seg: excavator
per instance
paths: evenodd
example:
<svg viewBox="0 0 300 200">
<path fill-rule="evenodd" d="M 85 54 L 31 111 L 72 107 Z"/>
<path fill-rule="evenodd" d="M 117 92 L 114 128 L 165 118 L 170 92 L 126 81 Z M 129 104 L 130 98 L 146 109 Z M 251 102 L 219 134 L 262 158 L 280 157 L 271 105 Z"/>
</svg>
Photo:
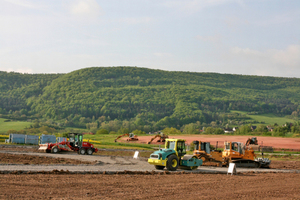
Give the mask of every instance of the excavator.
<svg viewBox="0 0 300 200">
<path fill-rule="evenodd" d="M 165 139 L 169 138 L 168 135 L 164 134 L 165 133 L 161 133 L 156 135 L 148 142 L 148 144 L 152 144 L 151 143 L 154 139 L 159 138 L 157 141 L 158 142 L 165 142 Z"/>
<path fill-rule="evenodd" d="M 138 137 L 132 133 L 125 133 L 125 134 L 118 136 L 115 140 L 116 143 L 118 139 L 124 136 L 128 136 L 129 138 L 128 137 L 127 141 L 137 141 L 138 139 Z"/>
</svg>

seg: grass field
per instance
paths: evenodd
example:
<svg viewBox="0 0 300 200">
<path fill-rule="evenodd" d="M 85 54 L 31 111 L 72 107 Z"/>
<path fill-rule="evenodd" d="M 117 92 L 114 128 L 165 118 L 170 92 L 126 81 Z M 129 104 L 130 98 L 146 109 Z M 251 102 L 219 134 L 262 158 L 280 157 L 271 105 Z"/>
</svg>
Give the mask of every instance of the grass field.
<svg viewBox="0 0 300 200">
<path fill-rule="evenodd" d="M 115 143 L 115 139 L 120 135 L 118 134 L 102 134 L 100 135 L 84 135 L 84 139 L 89 139 L 100 142 L 100 144 L 95 144 L 96 147 L 102 149 L 100 148 L 115 149 L 127 149 L 146 150 L 153 150 L 153 148 L 155 145 L 142 144 L 133 142 L 127 142 L 120 139 L 116 142 Z M 127 136 L 123 137 L 126 138 L 126 137 Z"/>
<path fill-rule="evenodd" d="M 250 118 L 252 118 L 248 121 L 256 121 L 261 122 L 259 123 L 254 123 L 251 125 L 257 125 L 261 124 L 268 125 L 274 125 L 276 122 L 278 125 L 282 125 L 286 123 L 287 122 L 291 122 L 291 123 L 295 122 L 295 120 L 284 117 L 278 117 L 272 114 L 268 114 L 254 115 L 250 115 L 246 113 L 248 112 L 236 111 L 231 111 L 231 112 L 244 114 L 245 115 Z M 264 122 L 264 123 L 260 123 L 262 122 Z"/>
<path fill-rule="evenodd" d="M 26 128 L 24 127 L 28 127 L 32 124 L 31 122 L 15 121 L 5 121 L 8 119 L 0 118 L 0 133 L 4 133 L 8 131 L 9 130 L 17 130 L 17 131 Z"/>
</svg>

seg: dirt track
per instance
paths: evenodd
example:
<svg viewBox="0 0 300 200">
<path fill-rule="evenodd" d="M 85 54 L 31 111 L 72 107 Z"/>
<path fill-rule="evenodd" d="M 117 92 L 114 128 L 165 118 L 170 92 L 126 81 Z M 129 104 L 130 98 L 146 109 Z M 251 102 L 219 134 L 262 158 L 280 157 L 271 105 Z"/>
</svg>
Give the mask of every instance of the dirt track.
<svg viewBox="0 0 300 200">
<path fill-rule="evenodd" d="M 155 168 L 148 164 L 144 158 L 136 160 L 131 157 L 109 156 L 100 156 L 101 153 L 91 156 L 84 156 L 73 153 L 59 154 L 55 154 L 37 153 L 35 149 L 31 148 L 0 148 L 0 199 L 178 199 L 182 198 L 189 199 L 294 199 L 300 199 L 300 186 L 299 182 L 300 178 L 300 171 L 294 169 L 300 169 L 300 161 L 276 161 L 271 170 L 279 172 L 289 172 L 276 169 L 293 169 L 295 173 L 272 173 L 265 171 L 257 171 L 253 169 L 245 171 L 238 169 L 239 175 L 226 175 L 227 168 L 206 167 L 204 166 L 199 167 L 196 174 L 192 174 L 186 171 L 181 171 L 174 173 L 151 171 Z M 223 170 L 217 174 L 207 174 L 219 169 Z M 118 174 L 108 175 L 104 175 L 103 172 L 107 174 L 113 171 Z M 137 172 L 143 170 L 149 172 Z"/>
<path fill-rule="evenodd" d="M 245 143 L 250 136 L 240 136 L 232 135 L 234 136 L 226 135 L 200 135 L 186 136 L 180 135 L 182 136 L 168 136 L 171 138 L 177 138 L 179 137 L 186 140 L 188 144 L 192 143 L 195 140 L 199 140 L 209 142 L 213 145 L 217 145 L 216 144 L 218 140 L 218 146 L 222 148 L 224 144 L 225 141 L 234 141 L 241 142 Z M 269 137 L 257 136 L 258 142 L 259 145 L 266 146 L 271 146 L 274 148 L 295 149 L 300 149 L 300 138 L 287 138 L 273 137 Z M 139 136 L 139 143 L 148 143 L 153 136 Z M 158 144 L 155 139 L 153 143 L 154 144 Z"/>
</svg>

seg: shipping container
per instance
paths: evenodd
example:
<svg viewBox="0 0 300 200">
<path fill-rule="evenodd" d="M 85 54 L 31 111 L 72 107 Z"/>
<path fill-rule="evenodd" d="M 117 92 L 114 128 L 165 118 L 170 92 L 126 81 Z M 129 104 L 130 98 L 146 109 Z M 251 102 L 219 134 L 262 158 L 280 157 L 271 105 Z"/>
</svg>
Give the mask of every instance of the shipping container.
<svg viewBox="0 0 300 200">
<path fill-rule="evenodd" d="M 9 139 L 10 142 L 13 143 L 21 144 L 25 144 L 25 135 L 21 134 L 10 134 Z"/>
<path fill-rule="evenodd" d="M 56 137 L 53 135 L 44 135 L 44 134 L 40 136 L 40 144 L 51 143 L 56 143 Z"/>
<path fill-rule="evenodd" d="M 31 144 L 38 145 L 39 143 L 39 136 L 35 135 L 26 135 L 25 138 L 25 144 Z"/>
</svg>

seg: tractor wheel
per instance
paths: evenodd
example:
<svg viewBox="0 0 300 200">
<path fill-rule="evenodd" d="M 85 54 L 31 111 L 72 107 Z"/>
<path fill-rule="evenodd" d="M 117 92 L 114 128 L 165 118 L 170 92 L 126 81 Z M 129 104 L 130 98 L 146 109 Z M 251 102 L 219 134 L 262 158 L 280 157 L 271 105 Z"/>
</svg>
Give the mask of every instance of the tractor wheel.
<svg viewBox="0 0 300 200">
<path fill-rule="evenodd" d="M 47 153 L 51 153 L 51 150 L 47 149 L 46 152 Z"/>
<path fill-rule="evenodd" d="M 54 153 L 58 153 L 59 152 L 59 148 L 57 146 L 53 146 L 55 147 L 52 147 L 51 152 Z"/>
<path fill-rule="evenodd" d="M 93 150 L 91 149 L 87 149 L 87 153 L 88 155 L 92 155 L 93 154 Z"/>
<path fill-rule="evenodd" d="M 169 156 L 167 162 L 166 166 L 169 171 L 176 171 L 179 165 L 179 163 L 178 159 L 176 155 L 173 154 Z"/>
<path fill-rule="evenodd" d="M 154 167 L 158 170 L 162 170 L 166 167 L 164 166 L 154 165 L 156 166 Z"/>
<path fill-rule="evenodd" d="M 83 148 L 82 147 L 79 151 L 79 152 L 81 155 L 85 155 L 86 154 L 86 150 Z"/>
</svg>

